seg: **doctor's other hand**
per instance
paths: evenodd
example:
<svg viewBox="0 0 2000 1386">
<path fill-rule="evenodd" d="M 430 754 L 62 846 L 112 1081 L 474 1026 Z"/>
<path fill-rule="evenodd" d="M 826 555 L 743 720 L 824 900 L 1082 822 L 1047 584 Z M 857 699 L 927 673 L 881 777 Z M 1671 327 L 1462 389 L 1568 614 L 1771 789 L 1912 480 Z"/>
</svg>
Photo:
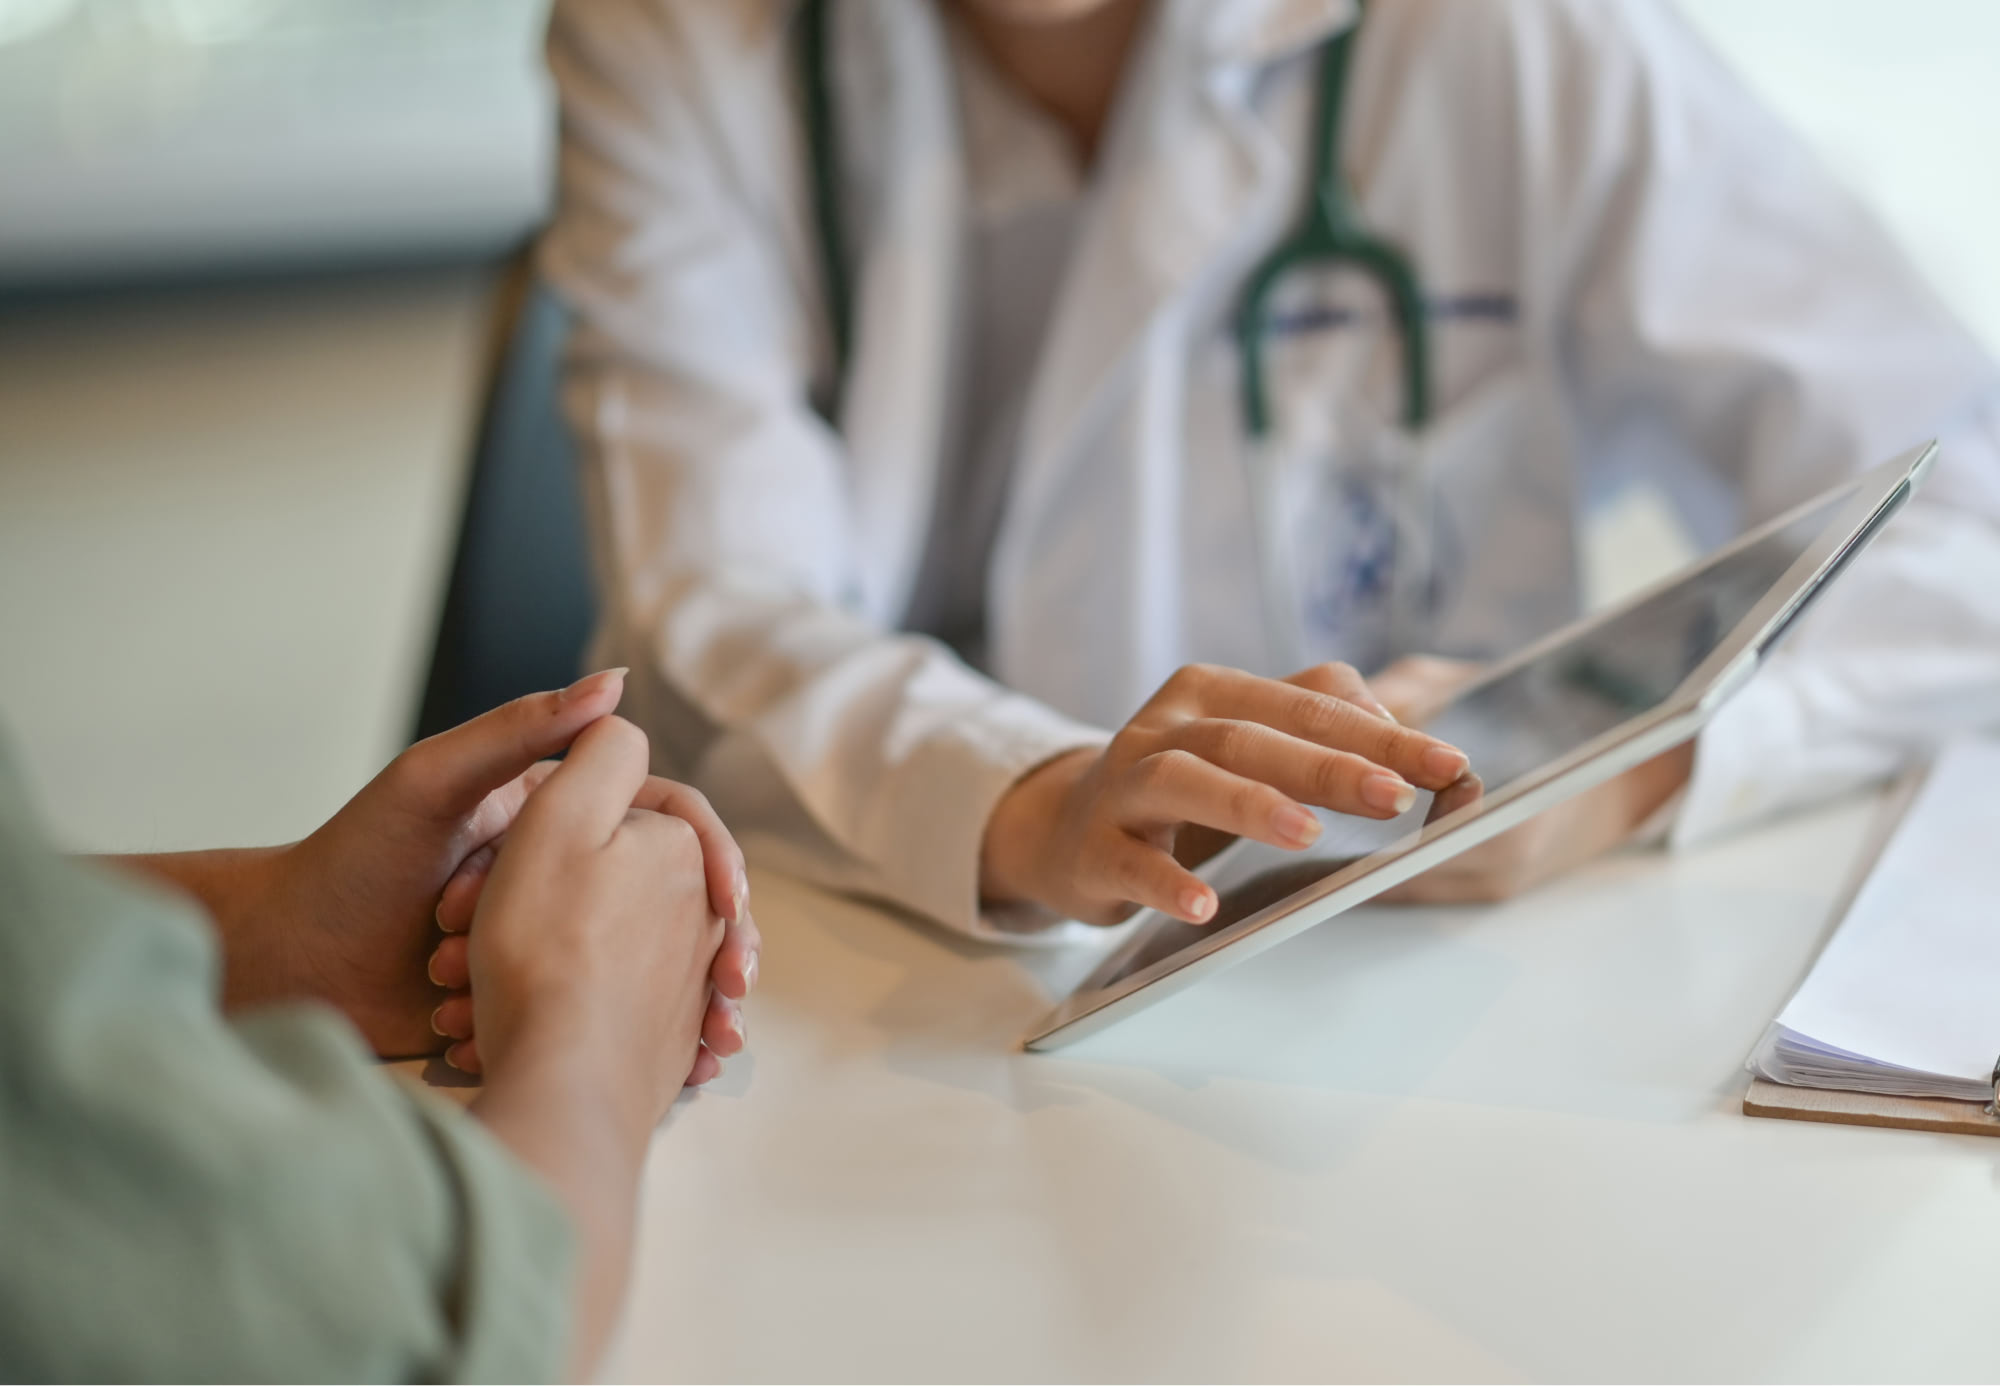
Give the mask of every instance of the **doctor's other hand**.
<svg viewBox="0 0 2000 1386">
<path fill-rule="evenodd" d="M 1214 891 L 1188 869 L 1239 835 L 1287 849 L 1304 849 L 1318 838 L 1321 826 L 1308 805 L 1376 819 L 1391 818 L 1411 807 L 1418 789 L 1443 790 L 1468 770 L 1463 752 L 1391 719 L 1360 676 L 1347 665 L 1323 664 L 1279 681 L 1220 666 L 1187 666 L 1176 672 L 1105 748 L 1073 751 L 1030 771 L 1001 798 L 988 821 L 981 854 L 981 895 L 995 901 L 1026 900 L 1087 923 L 1112 924 L 1141 907 L 1152 907 L 1191 923 L 1208 921 L 1218 906 Z"/>
<path fill-rule="evenodd" d="M 648 774 L 630 806 L 680 819 L 693 829 L 701 851 L 711 910 L 724 920 L 724 934 L 710 970 L 711 991 L 702 1030 L 702 1044 L 686 1081 L 691 1087 L 706 1083 L 721 1073 L 721 1060 L 740 1052 L 746 1040 L 741 1005 L 756 982 L 762 940 L 748 906 L 749 895 L 742 851 L 706 797 L 693 787 Z M 453 991 L 431 1015 L 432 1028 L 453 1042 L 447 1052 L 448 1061 L 465 1072 L 479 1074 L 483 1069 L 475 1030 L 476 1008 L 470 991 L 469 932 L 494 864 L 507 839 L 505 833 L 467 858 L 445 887 L 437 908 L 437 924 L 445 932 L 428 966 L 432 979 Z M 544 761 L 523 777 L 530 794 L 558 766 Z"/>
<path fill-rule="evenodd" d="M 1367 683 L 1373 694 L 1396 720 L 1410 726 L 1421 727 L 1428 723 L 1460 689 L 1477 677 L 1487 666 L 1481 663 L 1431 655 L 1415 655 L 1398 659 L 1370 677 Z"/>
<path fill-rule="evenodd" d="M 1392 889 L 1379 898 L 1382 903 L 1427 904 L 1492 903 L 1508 899 L 1554 878 L 1629 840 L 1686 781 L 1692 768 L 1693 742 L 1686 743 L 1576 796 Z"/>
<path fill-rule="evenodd" d="M 1560 875 L 1625 842 L 1686 782 L 1692 766 L 1691 743 L 1666 753 L 1565 802 L 1384 894 L 1382 903 L 1436 904 L 1489 903 L 1511 898 Z M 1422 727 L 1486 667 L 1482 664 L 1434 656 L 1410 656 L 1396 661 L 1369 679 L 1370 688 L 1399 720 Z"/>
<path fill-rule="evenodd" d="M 681 818 L 633 806 L 648 778 L 646 735 L 624 719 L 608 716 L 590 726 L 524 805 L 498 854 L 468 935 L 471 990 L 481 1054 L 490 1081 L 502 1078 L 511 1065 L 578 1064 L 608 1082 L 635 1129 L 650 1130 L 663 1116 L 694 1066 L 711 997 L 710 972 L 726 931 L 704 885 L 704 850 L 694 827 Z"/>
</svg>

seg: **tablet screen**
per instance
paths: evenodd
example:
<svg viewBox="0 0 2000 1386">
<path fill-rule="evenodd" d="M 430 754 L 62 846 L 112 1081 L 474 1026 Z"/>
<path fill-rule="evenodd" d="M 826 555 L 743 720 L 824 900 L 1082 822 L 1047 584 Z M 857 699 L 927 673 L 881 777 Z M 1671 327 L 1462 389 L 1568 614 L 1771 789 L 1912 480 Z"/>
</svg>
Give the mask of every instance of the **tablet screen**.
<svg viewBox="0 0 2000 1386">
<path fill-rule="evenodd" d="M 1465 751 L 1487 794 L 1509 786 L 1662 703 L 1708 658 L 1834 521 L 1850 497 L 1851 488 L 1841 488 L 1767 536 L 1698 568 L 1609 621 L 1598 624 L 1497 677 L 1474 685 L 1438 713 L 1424 728 Z M 1437 798 L 1421 793 L 1411 810 L 1395 820 L 1375 821 L 1321 811 L 1323 837 L 1306 853 L 1290 853 L 1246 840 L 1229 849 L 1204 873 L 1219 892 L 1220 908 L 1208 925 L 1190 926 L 1162 917 L 1102 985 L 1110 985 L 1305 889 L 1368 854 L 1417 842 L 1425 826 L 1478 797 L 1449 791 Z"/>
<path fill-rule="evenodd" d="M 1784 527 L 1653 594 L 1612 621 L 1595 626 L 1496 679 L 1475 685 L 1432 718 L 1425 730 L 1462 748 L 1490 792 L 1557 760 L 1634 717 L 1659 707 L 1719 646 L 1823 533 L 1849 498 L 1843 490 L 1822 500 Z"/>
</svg>

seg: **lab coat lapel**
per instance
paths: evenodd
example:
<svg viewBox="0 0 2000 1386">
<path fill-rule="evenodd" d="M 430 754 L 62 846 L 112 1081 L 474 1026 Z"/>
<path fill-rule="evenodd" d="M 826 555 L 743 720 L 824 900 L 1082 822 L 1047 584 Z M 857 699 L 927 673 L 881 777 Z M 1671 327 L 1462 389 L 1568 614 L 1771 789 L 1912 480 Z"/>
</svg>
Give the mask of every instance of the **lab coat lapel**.
<svg viewBox="0 0 2000 1386">
<path fill-rule="evenodd" d="M 1294 158 L 1250 103 L 1255 76 L 1262 65 L 1314 44 L 1354 15 L 1350 0 L 1160 0 L 1145 46 L 1137 53 L 1090 191 L 1088 207 L 1037 373 L 988 600 L 997 672 L 1007 681 L 1071 714 L 1110 723 L 1123 720 L 1178 661 L 1181 648 L 1183 418 L 1189 362 L 1201 334 L 1227 318 L 1225 306 L 1296 200 Z"/>
<path fill-rule="evenodd" d="M 956 400 L 957 331 L 966 199 L 960 120 L 945 36 L 933 6 L 901 0 L 875 0 L 868 4 L 836 6 L 843 167 L 858 195 L 843 209 L 849 245 L 867 247 L 854 272 L 854 353 L 838 415 L 850 462 L 854 563 L 862 610 L 873 622 L 892 627 L 905 611 L 932 513 L 935 484 Z"/>
</svg>

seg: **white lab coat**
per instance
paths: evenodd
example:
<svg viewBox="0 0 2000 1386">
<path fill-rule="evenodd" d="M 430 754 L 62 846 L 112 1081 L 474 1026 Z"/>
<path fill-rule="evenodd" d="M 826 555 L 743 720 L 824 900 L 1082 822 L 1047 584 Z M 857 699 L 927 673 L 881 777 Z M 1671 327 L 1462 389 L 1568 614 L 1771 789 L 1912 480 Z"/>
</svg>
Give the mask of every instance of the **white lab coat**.
<svg viewBox="0 0 2000 1386">
<path fill-rule="evenodd" d="M 854 358 L 835 433 L 810 402 L 831 371 L 802 133 L 781 0 L 575 0 L 557 5 L 549 47 L 563 102 L 561 202 L 541 263 L 578 318 L 565 395 L 583 451 L 605 613 L 598 658 L 634 667 L 627 706 L 653 734 L 659 768 L 705 787 L 754 853 L 974 934 L 1010 927 L 977 908 L 977 851 L 988 811 L 1018 774 L 1121 724 L 1177 665 L 1209 660 L 1277 674 L 1259 606 L 1233 316 L 1245 273 L 1293 223 L 1304 189 L 1316 44 L 1352 17 L 1344 0 L 1160 0 L 1107 132 L 1034 386 L 987 586 L 991 679 L 932 641 L 896 632 L 924 546 L 936 478 L 968 451 L 953 421 L 958 261 L 968 192 L 941 16 L 916 0 L 842 0 L 833 45 L 857 300 Z M 1929 436 L 1946 446 L 1928 489 L 1703 736 L 1674 835 L 1683 842 L 1886 773 L 1947 730 L 2000 716 L 2000 374 L 1863 212 L 1666 8 L 1640 0 L 1377 0 L 1356 44 L 1342 154 L 1369 227 L 1405 247 L 1432 299 L 1490 306 L 1434 323 L 1435 418 L 1410 449 L 1454 538 L 1451 571 L 1417 644 L 1457 655 L 1499 655 L 1579 614 L 1579 520 L 1589 498 L 1633 476 L 1662 487 L 1709 545 Z M 1310 309 L 1269 346 L 1280 433 L 1302 455 L 1398 411 L 1396 337 L 1365 285 L 1344 274 L 1301 274 L 1288 303 Z"/>
</svg>

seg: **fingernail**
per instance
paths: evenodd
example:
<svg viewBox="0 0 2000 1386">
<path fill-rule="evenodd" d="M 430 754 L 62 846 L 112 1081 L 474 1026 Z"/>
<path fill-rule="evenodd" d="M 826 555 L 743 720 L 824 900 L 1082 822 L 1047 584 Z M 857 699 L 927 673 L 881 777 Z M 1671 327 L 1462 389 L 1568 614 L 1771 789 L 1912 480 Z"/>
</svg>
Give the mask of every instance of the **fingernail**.
<svg viewBox="0 0 2000 1386">
<path fill-rule="evenodd" d="M 1361 784 L 1360 795 L 1365 803 L 1379 810 L 1400 813 L 1408 810 L 1414 804 L 1416 792 L 1413 787 L 1391 772 L 1377 771 L 1368 775 Z"/>
<path fill-rule="evenodd" d="M 1183 917 L 1199 922 L 1207 919 L 1213 910 L 1211 898 L 1207 892 L 1190 887 L 1179 897 Z"/>
<path fill-rule="evenodd" d="M 754 986 L 757 980 L 759 964 L 759 955 L 753 951 L 748 957 L 745 967 L 745 979 L 746 991 Z"/>
<path fill-rule="evenodd" d="M 1281 839 L 1296 846 L 1303 847 L 1315 841 L 1321 833 L 1321 823 L 1315 815 L 1301 807 L 1294 805 L 1287 805 L 1279 810 L 1274 817 L 1275 830 Z"/>
<path fill-rule="evenodd" d="M 1451 747 L 1439 745 L 1432 747 L 1424 752 L 1421 763 L 1427 775 L 1439 781 L 1448 783 L 1455 780 L 1469 768 L 1469 760 L 1463 752 Z"/>
<path fill-rule="evenodd" d="M 583 677 L 561 691 L 558 696 L 560 704 L 567 705 L 585 697 L 615 680 L 622 679 L 629 671 L 629 667 L 621 667 L 596 672 Z"/>
<path fill-rule="evenodd" d="M 444 1037 L 449 1037 L 447 1033 L 443 1028 L 440 1021 L 443 1009 L 442 1004 L 430 1014 L 430 1027 L 437 1036 Z"/>
<path fill-rule="evenodd" d="M 1383 719 L 1399 725 L 1399 721 L 1388 707 L 1376 701 L 1372 706 L 1374 713 Z"/>
<path fill-rule="evenodd" d="M 454 1055 L 457 1046 L 455 1045 L 446 1050 L 443 1056 L 445 1062 L 449 1067 L 462 1073 L 471 1072 L 463 1066 Z"/>
<path fill-rule="evenodd" d="M 441 957 L 441 952 L 434 952 L 431 956 L 427 965 L 427 975 L 433 984 L 442 987 L 446 985 L 437 974 L 436 970 Z"/>
<path fill-rule="evenodd" d="M 732 1033 L 739 1042 L 743 1041 L 746 1036 L 744 1021 L 740 1010 L 731 1014 L 730 1021 L 730 1029 Z"/>
<path fill-rule="evenodd" d="M 746 875 L 740 867 L 736 873 L 732 889 L 731 902 L 733 914 L 731 922 L 741 924 L 748 914 L 749 888 Z"/>
</svg>

